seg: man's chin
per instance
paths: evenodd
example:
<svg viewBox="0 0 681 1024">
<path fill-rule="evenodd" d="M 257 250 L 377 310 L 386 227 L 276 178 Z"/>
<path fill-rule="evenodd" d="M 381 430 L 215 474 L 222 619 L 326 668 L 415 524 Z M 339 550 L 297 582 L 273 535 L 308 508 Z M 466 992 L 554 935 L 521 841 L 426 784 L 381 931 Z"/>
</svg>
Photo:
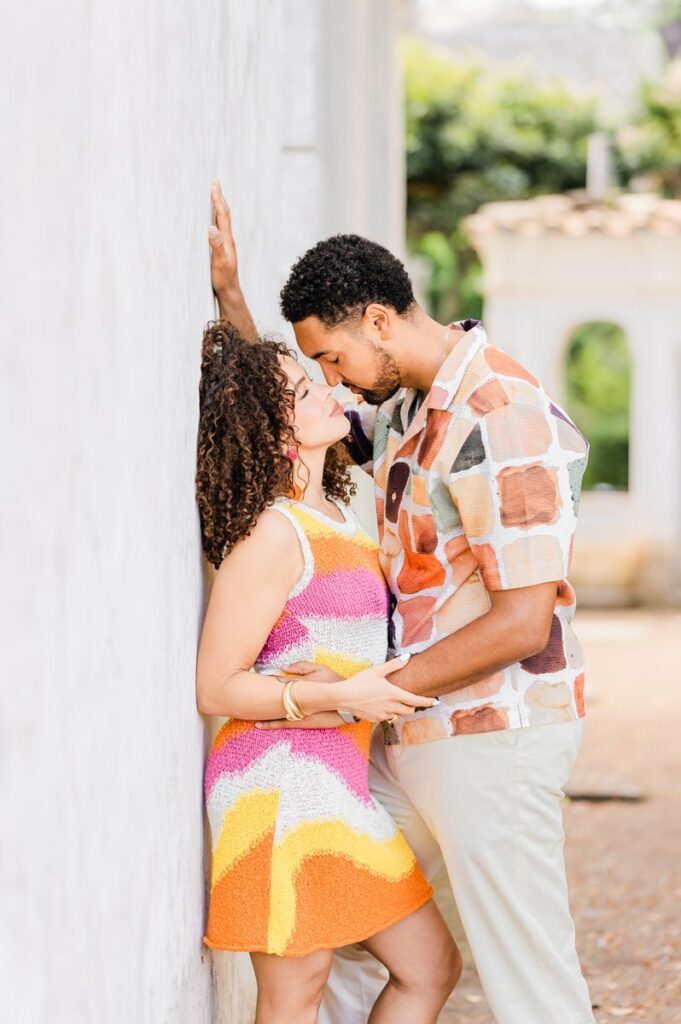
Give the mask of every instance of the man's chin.
<svg viewBox="0 0 681 1024">
<path fill-rule="evenodd" d="M 354 393 L 358 394 L 369 404 L 379 406 L 395 395 L 400 389 L 401 385 L 398 384 L 389 389 L 365 389 L 357 388 Z"/>
</svg>

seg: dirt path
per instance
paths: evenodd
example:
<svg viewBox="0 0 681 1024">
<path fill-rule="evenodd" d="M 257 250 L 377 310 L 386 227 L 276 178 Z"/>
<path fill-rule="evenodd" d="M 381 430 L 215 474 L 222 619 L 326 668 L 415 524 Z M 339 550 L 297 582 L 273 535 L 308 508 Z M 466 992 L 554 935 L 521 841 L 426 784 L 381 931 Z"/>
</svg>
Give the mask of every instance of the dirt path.
<svg viewBox="0 0 681 1024">
<path fill-rule="evenodd" d="M 581 961 L 589 985 L 598 1024 L 622 1020 L 630 1024 L 681 1024 L 681 613 L 581 611 L 576 621 L 587 659 L 587 715 L 584 741 L 570 786 L 571 790 L 619 788 L 633 784 L 648 796 L 642 803 L 589 803 L 570 801 L 565 808 L 567 865 Z M 494 1024 L 466 949 L 467 970 L 441 1019 L 441 1024 Z"/>
</svg>

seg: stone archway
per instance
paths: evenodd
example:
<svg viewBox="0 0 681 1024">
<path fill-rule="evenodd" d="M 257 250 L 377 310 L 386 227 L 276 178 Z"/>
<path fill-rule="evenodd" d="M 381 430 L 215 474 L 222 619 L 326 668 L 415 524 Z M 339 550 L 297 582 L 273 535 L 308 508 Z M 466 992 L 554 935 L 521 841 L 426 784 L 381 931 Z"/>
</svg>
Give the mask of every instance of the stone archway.
<svg viewBox="0 0 681 1024">
<path fill-rule="evenodd" d="M 589 491 L 583 495 L 572 576 L 584 601 L 595 603 L 681 603 L 681 347 L 681 291 L 677 269 L 681 264 L 681 202 L 644 195 L 627 195 L 610 204 L 590 204 L 579 196 L 541 196 L 527 201 L 487 204 L 465 224 L 483 263 L 484 318 L 490 340 L 527 365 L 558 400 L 565 404 L 564 358 L 566 341 L 580 323 L 609 322 L 619 325 L 629 341 L 632 371 L 628 491 Z"/>
</svg>

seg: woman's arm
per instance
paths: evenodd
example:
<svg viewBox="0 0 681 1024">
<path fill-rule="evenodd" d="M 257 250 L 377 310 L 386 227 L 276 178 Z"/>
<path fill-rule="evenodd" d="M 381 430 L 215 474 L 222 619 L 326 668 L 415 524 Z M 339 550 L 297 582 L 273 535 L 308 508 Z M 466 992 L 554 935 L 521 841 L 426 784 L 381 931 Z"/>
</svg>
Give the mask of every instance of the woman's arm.
<svg viewBox="0 0 681 1024">
<path fill-rule="evenodd" d="M 209 229 L 209 241 L 211 252 L 211 282 L 217 299 L 220 318 L 229 321 L 246 340 L 256 341 L 258 337 L 257 328 L 248 308 L 239 282 L 236 246 L 232 230 L 230 209 L 224 197 L 219 183 L 216 179 L 211 186 L 211 197 L 214 211 L 215 225 Z"/>
<path fill-rule="evenodd" d="M 201 713 L 261 721 L 281 719 L 284 714 L 281 678 L 252 672 L 252 667 L 282 611 L 291 588 L 300 577 L 304 567 L 301 549 L 293 526 L 275 510 L 265 510 L 249 535 L 241 540 L 224 560 L 216 574 L 202 631 L 198 654 L 196 680 L 197 706 Z M 296 699 L 306 716 L 346 708 L 354 714 L 371 721 L 380 721 L 394 714 L 411 713 L 415 705 L 427 703 L 428 699 L 415 696 L 389 682 L 386 676 L 404 666 L 402 661 L 396 660 L 364 670 L 348 680 L 342 679 L 336 682 L 301 680 L 296 683 Z"/>
<path fill-rule="evenodd" d="M 265 510 L 248 537 L 241 540 L 223 561 L 215 577 L 203 626 L 198 654 L 196 680 L 197 706 L 201 713 L 234 717 L 247 720 L 281 718 L 284 714 L 282 699 L 283 684 L 279 678 L 255 673 L 252 667 L 283 609 L 289 592 L 303 571 L 303 558 L 293 527 L 277 511 Z M 305 712 L 331 711 L 338 706 L 335 684 L 318 682 L 305 687 Z"/>
</svg>

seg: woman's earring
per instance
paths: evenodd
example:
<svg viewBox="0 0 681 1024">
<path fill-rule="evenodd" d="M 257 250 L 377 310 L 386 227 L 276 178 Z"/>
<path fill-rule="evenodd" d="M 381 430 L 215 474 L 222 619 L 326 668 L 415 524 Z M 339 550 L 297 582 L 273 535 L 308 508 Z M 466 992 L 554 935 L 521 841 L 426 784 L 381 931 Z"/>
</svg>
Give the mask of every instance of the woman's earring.
<svg viewBox="0 0 681 1024">
<path fill-rule="evenodd" d="M 296 461 L 298 457 L 297 448 L 291 447 L 286 451 L 286 456 L 292 463 Z"/>
</svg>

